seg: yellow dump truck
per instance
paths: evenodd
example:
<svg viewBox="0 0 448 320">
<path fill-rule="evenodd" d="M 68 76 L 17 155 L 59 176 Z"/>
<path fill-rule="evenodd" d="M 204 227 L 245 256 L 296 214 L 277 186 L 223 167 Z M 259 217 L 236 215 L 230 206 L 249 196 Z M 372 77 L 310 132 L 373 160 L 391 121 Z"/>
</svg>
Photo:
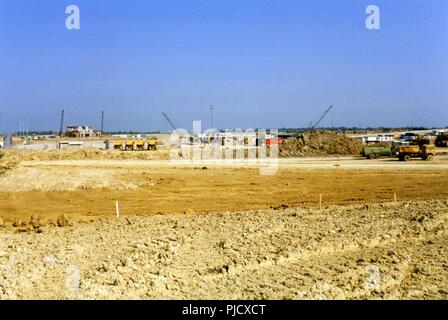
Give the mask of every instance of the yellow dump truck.
<svg viewBox="0 0 448 320">
<path fill-rule="evenodd" d="M 112 143 L 113 149 L 117 150 L 126 151 L 135 151 L 156 150 L 157 148 L 157 144 L 158 140 L 156 138 L 153 138 L 149 139 L 136 139 L 118 140 L 114 140 Z"/>
<path fill-rule="evenodd" d="M 147 150 L 155 150 L 157 149 L 157 145 L 158 141 L 157 138 L 152 138 L 147 140 L 146 139 L 147 146 Z"/>
<path fill-rule="evenodd" d="M 429 145 L 409 145 L 407 146 L 401 146 L 397 147 L 396 151 L 396 155 L 397 155 L 400 161 L 408 161 L 412 158 L 420 158 L 424 160 L 432 160 L 433 158 L 437 153 L 437 149 L 435 146 Z"/>
</svg>

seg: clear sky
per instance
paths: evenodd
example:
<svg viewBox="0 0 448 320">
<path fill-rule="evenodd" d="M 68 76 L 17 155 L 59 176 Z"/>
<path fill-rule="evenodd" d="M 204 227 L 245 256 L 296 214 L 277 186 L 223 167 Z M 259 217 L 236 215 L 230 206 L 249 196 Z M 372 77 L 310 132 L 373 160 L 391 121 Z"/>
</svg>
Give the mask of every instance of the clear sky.
<svg viewBox="0 0 448 320">
<path fill-rule="evenodd" d="M 193 120 L 202 120 L 205 128 L 210 126 L 209 104 L 215 105 L 215 127 L 223 128 L 254 127 L 274 128 L 307 126 L 310 121 L 315 121 L 330 104 L 335 106 L 322 125 L 349 126 L 448 126 L 448 0 L 315 0 L 311 1 L 289 0 L 110 0 L 106 1 L 92 0 L 0 0 L 0 106 L 3 130 L 18 130 L 20 121 L 26 122 L 29 130 L 58 130 L 61 107 L 65 109 L 67 124 L 89 124 L 99 127 L 102 109 L 106 114 L 105 129 L 145 131 L 170 129 L 160 112 L 166 111 L 178 127 L 191 129 Z M 381 10 L 381 30 L 365 29 L 365 9 L 368 4 L 376 4 Z M 81 30 L 65 29 L 66 5 L 77 4 L 81 12 Z"/>
</svg>

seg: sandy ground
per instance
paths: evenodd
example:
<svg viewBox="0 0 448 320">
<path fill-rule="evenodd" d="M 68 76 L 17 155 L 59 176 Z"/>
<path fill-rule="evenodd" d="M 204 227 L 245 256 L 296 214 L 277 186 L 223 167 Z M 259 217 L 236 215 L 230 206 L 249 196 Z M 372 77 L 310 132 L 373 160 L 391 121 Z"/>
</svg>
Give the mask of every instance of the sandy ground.
<svg viewBox="0 0 448 320">
<path fill-rule="evenodd" d="M 447 244 L 448 200 L 432 200 L 369 205 L 332 206 L 320 209 L 263 210 L 215 214 L 163 214 L 146 217 L 132 216 L 118 220 L 106 219 L 64 228 L 45 228 L 42 233 L 28 233 L 0 232 L 0 299 L 71 299 L 315 299 L 448 299 L 448 273 Z"/>
<path fill-rule="evenodd" d="M 396 194 L 397 200 L 430 199 L 448 198 L 448 172 L 446 159 L 430 162 L 416 160 L 406 163 L 390 160 L 359 160 L 347 158 L 329 159 L 300 159 L 280 161 L 278 171 L 272 176 L 260 175 L 259 166 L 251 164 L 242 165 L 232 164 L 183 164 L 166 161 L 118 160 L 71 160 L 49 161 L 24 161 L 19 167 L 0 176 L 0 218 L 9 223 L 19 220 L 29 220 L 33 214 L 53 219 L 64 213 L 75 219 L 86 221 L 106 216 L 111 217 L 115 216 L 115 202 L 118 201 L 122 214 L 150 215 L 160 213 L 198 213 L 266 209 L 278 207 L 295 207 L 318 206 L 320 197 L 323 205 L 336 204 L 391 202 Z"/>
<path fill-rule="evenodd" d="M 260 175 L 260 164 L 212 163 L 191 164 L 152 160 L 76 160 L 26 161 L 0 175 L 0 299 L 76 298 L 81 299 L 334 299 L 448 299 L 447 223 L 448 215 L 448 159 L 440 157 L 432 162 L 417 160 L 405 163 L 390 159 L 362 160 L 354 158 L 298 159 L 280 159 L 278 171 L 272 176 Z M 116 218 L 115 201 L 120 205 L 120 219 Z"/>
<path fill-rule="evenodd" d="M 81 160 L 23 161 L 22 164 L 27 167 L 34 166 L 69 166 L 102 167 L 171 167 L 182 166 L 187 167 L 203 165 L 222 167 L 263 167 L 272 166 L 271 161 L 277 162 L 280 169 L 285 168 L 298 168 L 333 169 L 336 167 L 340 169 L 371 169 L 375 168 L 388 169 L 426 169 L 431 168 L 448 169 L 448 156 L 438 156 L 432 161 L 423 161 L 417 158 L 407 162 L 402 162 L 395 158 L 383 158 L 371 160 L 361 157 L 336 157 L 314 158 L 289 158 L 249 160 L 242 161 L 233 159 L 221 160 L 202 160 L 196 163 L 192 161 L 173 160 L 154 160 L 148 161 L 136 159 L 118 160 L 117 159 Z"/>
</svg>

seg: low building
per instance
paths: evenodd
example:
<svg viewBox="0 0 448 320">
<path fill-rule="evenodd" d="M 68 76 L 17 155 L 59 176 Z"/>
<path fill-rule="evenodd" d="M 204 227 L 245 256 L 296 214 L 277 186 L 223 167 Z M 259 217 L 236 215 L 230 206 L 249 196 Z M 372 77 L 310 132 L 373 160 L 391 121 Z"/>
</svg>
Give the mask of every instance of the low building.
<svg viewBox="0 0 448 320">
<path fill-rule="evenodd" d="M 101 137 L 102 134 L 100 130 L 94 128 L 88 125 L 69 125 L 71 126 L 67 126 L 66 134 L 65 135 L 69 137 L 84 138 L 88 138 Z"/>
<path fill-rule="evenodd" d="M 33 136 L 32 139 L 37 140 L 48 140 L 55 139 L 58 137 L 55 135 L 35 135 L 37 136 Z"/>
</svg>

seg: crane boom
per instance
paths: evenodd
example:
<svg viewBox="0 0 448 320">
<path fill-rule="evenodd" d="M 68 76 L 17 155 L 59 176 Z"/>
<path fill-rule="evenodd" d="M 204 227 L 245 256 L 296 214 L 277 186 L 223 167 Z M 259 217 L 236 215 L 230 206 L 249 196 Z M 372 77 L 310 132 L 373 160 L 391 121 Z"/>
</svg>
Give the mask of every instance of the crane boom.
<svg viewBox="0 0 448 320">
<path fill-rule="evenodd" d="M 174 130 L 176 130 L 176 127 L 175 126 L 166 113 L 162 112 L 162 114 L 166 119 L 167 121 L 173 129 Z"/>
<path fill-rule="evenodd" d="M 167 113 L 163 112 L 162 113 L 162 114 L 173 129 L 174 132 L 177 132 L 177 128 L 176 127 L 169 117 Z M 184 139 L 185 137 L 185 136 L 182 132 L 178 132 L 180 138 Z M 187 136 L 188 138 L 188 135 Z"/>
<path fill-rule="evenodd" d="M 320 123 L 328 113 L 333 107 L 333 105 L 330 106 L 330 107 L 326 109 L 326 110 L 321 116 L 318 120 L 311 128 L 311 129 L 315 129 Z"/>
</svg>

